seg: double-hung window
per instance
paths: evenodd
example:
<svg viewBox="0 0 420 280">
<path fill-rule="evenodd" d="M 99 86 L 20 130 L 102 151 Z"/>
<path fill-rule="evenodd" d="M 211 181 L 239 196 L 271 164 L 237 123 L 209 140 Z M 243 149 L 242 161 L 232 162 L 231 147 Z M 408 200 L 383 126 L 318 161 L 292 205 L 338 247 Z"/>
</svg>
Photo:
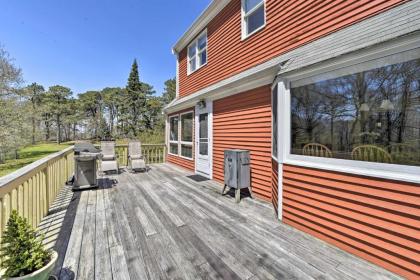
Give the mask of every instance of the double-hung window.
<svg viewBox="0 0 420 280">
<path fill-rule="evenodd" d="M 245 39 L 249 36 L 257 32 L 262 29 L 265 25 L 266 20 L 265 9 L 265 0 L 242 0 L 242 39 Z"/>
<path fill-rule="evenodd" d="M 207 32 L 205 31 L 190 44 L 188 48 L 188 74 L 190 74 L 194 72 L 203 66 L 207 63 Z"/>
<path fill-rule="evenodd" d="M 169 153 L 174 155 L 178 155 L 178 149 L 179 135 L 179 131 L 178 127 L 179 119 L 178 115 L 176 116 L 174 116 L 170 117 L 169 124 L 170 122 L 169 145 L 170 145 L 169 149 Z"/>
<path fill-rule="evenodd" d="M 169 122 L 170 129 L 169 138 L 169 154 L 180 156 L 185 158 L 192 159 L 193 155 L 193 113 L 191 112 L 181 113 L 181 114 L 170 117 Z"/>
</svg>

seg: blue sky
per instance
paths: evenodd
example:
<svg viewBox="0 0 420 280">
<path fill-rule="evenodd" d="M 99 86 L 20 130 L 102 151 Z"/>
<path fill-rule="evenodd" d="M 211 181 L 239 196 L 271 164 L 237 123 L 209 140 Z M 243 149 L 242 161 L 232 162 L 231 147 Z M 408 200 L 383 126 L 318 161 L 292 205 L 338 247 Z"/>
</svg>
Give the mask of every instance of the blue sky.
<svg viewBox="0 0 420 280">
<path fill-rule="evenodd" d="M 175 76 L 175 59 L 171 52 L 172 46 L 211 1 L 207 0 L 152 0 L 43 0 L 0 0 L 0 42 L 15 60 L 15 64 L 23 69 L 23 77 L 26 83 L 38 82 L 46 87 L 57 84 L 63 85 L 71 88 L 75 94 L 91 90 L 98 90 L 108 86 L 125 86 L 133 58 L 137 58 L 140 65 L 140 79 L 154 86 L 157 94 L 161 94 L 166 80 Z"/>
</svg>

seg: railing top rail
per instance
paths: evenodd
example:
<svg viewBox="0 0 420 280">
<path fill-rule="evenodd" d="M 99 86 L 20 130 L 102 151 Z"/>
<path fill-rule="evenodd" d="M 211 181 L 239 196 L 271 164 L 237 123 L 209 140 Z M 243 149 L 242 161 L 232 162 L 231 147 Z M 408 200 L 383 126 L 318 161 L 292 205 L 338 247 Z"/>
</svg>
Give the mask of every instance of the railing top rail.
<svg viewBox="0 0 420 280">
<path fill-rule="evenodd" d="M 142 144 L 142 146 L 166 146 L 166 144 L 162 143 L 160 144 Z"/>
<path fill-rule="evenodd" d="M 140 144 L 145 147 L 155 146 L 160 147 L 166 146 L 166 144 L 165 143 L 157 144 L 142 144 L 144 143 Z M 116 144 L 115 147 L 128 147 L 128 144 Z M 96 144 L 93 146 L 97 147 L 100 147 L 100 144 Z"/>
<path fill-rule="evenodd" d="M 48 166 L 48 164 L 73 152 L 75 146 L 71 146 L 63 150 L 55 153 L 54 153 L 36 161 L 26 166 L 19 169 L 12 173 L 0 178 L 0 193 L 4 193 L 5 189 L 13 185 L 14 186 L 22 184 L 25 180 L 31 177 L 39 171 Z"/>
</svg>

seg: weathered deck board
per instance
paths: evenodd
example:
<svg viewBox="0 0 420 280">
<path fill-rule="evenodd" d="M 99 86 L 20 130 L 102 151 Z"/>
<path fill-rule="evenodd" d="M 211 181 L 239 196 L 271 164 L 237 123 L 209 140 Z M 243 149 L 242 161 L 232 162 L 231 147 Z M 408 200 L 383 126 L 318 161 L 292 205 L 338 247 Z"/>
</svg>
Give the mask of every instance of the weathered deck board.
<svg viewBox="0 0 420 280">
<path fill-rule="evenodd" d="M 247 197 L 237 205 L 232 196 L 220 196 L 221 185 L 213 181 L 196 182 L 187 177 L 191 173 L 173 165 L 153 165 L 148 173 L 133 174 L 126 172 L 101 179 L 101 189 L 72 193 L 67 189 L 59 196 L 65 203 L 54 203 L 55 210 L 39 226 L 47 236 L 56 236 L 45 239 L 60 253 L 60 260 L 54 272 L 62 279 L 251 279 L 397 279 L 397 276 L 281 223 L 276 218 L 270 204 Z"/>
</svg>

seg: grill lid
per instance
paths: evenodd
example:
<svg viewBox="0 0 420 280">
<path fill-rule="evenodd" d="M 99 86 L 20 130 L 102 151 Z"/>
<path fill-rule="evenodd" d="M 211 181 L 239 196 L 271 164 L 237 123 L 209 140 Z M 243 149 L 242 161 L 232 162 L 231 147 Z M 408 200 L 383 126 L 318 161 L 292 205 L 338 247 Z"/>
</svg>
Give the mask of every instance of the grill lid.
<svg viewBox="0 0 420 280">
<path fill-rule="evenodd" d="M 87 142 L 83 142 L 81 143 L 76 143 L 74 147 L 74 153 L 75 155 L 79 155 L 82 153 L 100 153 L 100 150 L 96 149 L 93 144 Z"/>
</svg>

